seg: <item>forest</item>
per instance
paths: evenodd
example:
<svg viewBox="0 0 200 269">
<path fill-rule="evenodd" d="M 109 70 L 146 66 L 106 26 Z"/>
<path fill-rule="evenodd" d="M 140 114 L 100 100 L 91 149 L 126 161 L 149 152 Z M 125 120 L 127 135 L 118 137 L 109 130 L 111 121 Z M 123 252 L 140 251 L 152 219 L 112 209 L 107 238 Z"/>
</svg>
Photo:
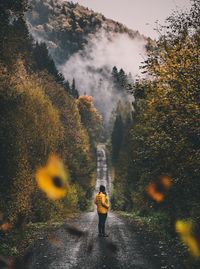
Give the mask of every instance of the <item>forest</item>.
<svg viewBox="0 0 200 269">
<path fill-rule="evenodd" d="M 100 28 L 107 32 L 120 33 L 128 33 L 132 37 L 137 36 L 141 38 L 145 38 L 144 36 L 140 35 L 138 31 L 131 30 L 122 24 L 106 18 L 101 14 L 93 11 L 76 3 L 66 1 L 62 3 L 56 0 L 39 0 L 41 1 L 31 0 L 30 3 L 31 8 L 28 11 L 26 16 L 29 28 L 33 35 L 42 40 L 46 39 L 46 43 L 57 64 L 61 64 L 74 53 L 84 48 L 87 43 L 87 38 L 95 35 L 95 34 Z"/>
<path fill-rule="evenodd" d="M 126 110 L 117 110 L 111 141 L 112 147 L 112 161 L 115 171 L 114 189 L 112 199 L 113 209 L 118 210 L 132 212 L 144 220 L 148 219 L 153 227 L 160 230 L 168 235 L 174 235 L 176 231 L 181 234 L 184 241 L 194 256 L 200 256 L 199 240 L 200 200 L 199 190 L 200 186 L 199 176 L 200 158 L 200 83 L 199 79 L 200 69 L 199 60 L 200 47 L 200 2 L 195 0 L 192 4 L 191 10 L 183 13 L 176 12 L 167 19 L 167 26 L 160 26 L 160 37 L 155 48 L 148 48 L 148 57 L 141 68 L 146 77 L 134 81 L 131 87 L 126 87 L 135 97 L 133 114 L 131 119 Z M 187 229 L 192 235 L 190 239 L 186 239 L 184 234 Z"/>
<path fill-rule="evenodd" d="M 0 101 L 1 105 L 0 122 L 0 151 L 1 167 L 0 194 L 1 220 L 2 230 L 8 226 L 15 227 L 19 217 L 26 222 L 39 222 L 62 217 L 68 212 L 87 209 L 88 207 L 95 176 L 95 146 L 99 138 L 102 127 L 102 117 L 94 107 L 92 97 L 88 96 L 79 96 L 74 80 L 71 86 L 57 70 L 45 44 L 35 42 L 29 33 L 24 16 L 27 6 L 27 1 L 7 1 L 3 6 L 3 11 L 1 15 L 0 71 L 1 75 L 0 86 Z M 38 187 L 34 178 L 40 167 L 48 167 L 48 162 L 60 177 L 60 182 L 49 182 L 46 187 L 42 185 L 43 193 Z M 59 195 L 48 199 L 48 188 L 59 187 L 65 188 L 66 184 L 68 194 L 61 202 Z M 66 176 L 62 172 L 62 166 L 66 166 Z M 6 227 L 5 223 L 9 223 Z"/>
<path fill-rule="evenodd" d="M 15 251 L 17 244 L 22 241 L 23 235 L 17 232 L 29 224 L 50 223 L 61 221 L 75 213 L 88 211 L 91 207 L 96 177 L 96 148 L 99 143 L 105 143 L 109 158 L 109 164 L 112 171 L 113 188 L 110 199 L 112 210 L 130 218 L 137 219 L 163 234 L 165 238 L 179 237 L 181 243 L 186 246 L 190 253 L 187 262 L 189 269 L 197 268 L 200 255 L 200 194 L 200 77 L 200 0 L 191 0 L 191 10 L 183 11 L 175 11 L 167 20 L 165 26 L 159 26 L 159 39 L 154 41 L 144 37 L 136 31 L 131 31 L 123 25 L 71 2 L 56 6 L 55 1 L 43 1 L 12 0 L 0 1 L 0 168 L 0 256 L 23 256 L 22 250 Z M 140 68 L 142 73 L 141 77 L 135 78 L 119 66 L 115 66 L 109 72 L 115 92 L 120 98 L 111 113 L 109 123 L 105 124 L 102 112 L 97 109 L 92 95 L 80 95 L 76 80 L 68 81 L 56 66 L 84 47 L 87 42 L 86 36 L 94 34 L 102 26 L 107 32 L 126 33 L 133 38 L 137 36 L 146 42 L 146 57 Z M 46 40 L 35 40 L 35 35 L 45 35 Z M 58 18 L 54 21 L 53 6 L 57 10 Z M 35 8 L 33 13 L 30 4 Z"/>
</svg>

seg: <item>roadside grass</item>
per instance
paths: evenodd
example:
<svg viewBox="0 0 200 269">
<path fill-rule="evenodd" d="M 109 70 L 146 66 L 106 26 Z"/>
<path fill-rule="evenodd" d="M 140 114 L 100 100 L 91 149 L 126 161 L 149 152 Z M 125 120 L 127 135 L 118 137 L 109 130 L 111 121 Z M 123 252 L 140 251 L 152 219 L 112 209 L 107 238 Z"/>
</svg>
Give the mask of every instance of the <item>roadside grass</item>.
<svg viewBox="0 0 200 269">
<path fill-rule="evenodd" d="M 53 221 L 44 222 L 36 223 L 29 223 L 27 224 L 22 228 L 18 230 L 17 229 L 13 229 L 10 231 L 6 233 L 0 233 L 0 241 L 1 239 L 0 248 L 0 256 L 7 258 L 14 257 L 19 257 L 24 255 L 28 249 L 32 247 L 37 240 L 40 240 L 45 239 L 46 236 L 60 227 L 65 223 L 65 220 L 55 220 Z M 73 214 L 67 215 L 66 220 L 74 218 L 77 214 L 75 213 Z"/>
<path fill-rule="evenodd" d="M 174 234 L 171 234 L 170 231 L 170 222 L 167 216 L 166 215 L 159 212 L 160 213 L 154 213 L 150 215 L 144 216 L 141 215 L 139 211 L 130 212 L 126 212 L 120 211 L 118 213 L 122 216 L 139 225 L 145 227 L 147 231 L 152 232 L 163 239 L 168 240 L 172 239 L 174 236 Z"/>
<path fill-rule="evenodd" d="M 160 243 L 163 244 L 168 251 L 174 255 L 174 257 L 178 258 L 184 266 L 184 268 L 191 269 L 200 269 L 200 259 L 196 259 L 190 255 L 189 250 L 183 243 L 175 232 L 171 232 L 170 227 L 170 222 L 167 216 L 163 213 L 154 213 L 150 215 L 145 216 L 141 216 L 139 211 L 130 212 L 118 211 L 117 213 L 121 216 L 125 218 L 130 222 L 134 223 L 135 226 L 141 228 L 141 230 L 149 236 L 149 240 L 152 240 L 152 244 L 157 244 L 158 248 Z"/>
</svg>

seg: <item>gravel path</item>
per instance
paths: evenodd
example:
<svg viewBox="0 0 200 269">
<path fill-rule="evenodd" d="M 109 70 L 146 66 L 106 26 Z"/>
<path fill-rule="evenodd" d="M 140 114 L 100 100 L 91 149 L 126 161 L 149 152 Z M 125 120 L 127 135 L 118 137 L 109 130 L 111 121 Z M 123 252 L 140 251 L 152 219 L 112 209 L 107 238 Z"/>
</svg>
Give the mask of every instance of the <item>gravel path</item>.
<svg viewBox="0 0 200 269">
<path fill-rule="evenodd" d="M 107 268 L 113 269 L 124 268 L 146 269 L 157 268 L 152 265 L 151 259 L 144 257 L 143 250 L 144 246 L 139 243 L 136 234 L 132 233 L 132 226 L 127 224 L 125 220 L 113 213 L 110 212 L 107 223 L 107 231 L 109 234 L 109 238 L 99 238 L 97 235 L 97 215 L 93 212 L 89 213 L 84 213 L 72 221 L 64 225 L 56 231 L 51 234 L 46 236 L 37 242 L 34 252 L 34 257 L 32 263 L 32 268 L 39 269 L 46 269 L 44 268 L 55 269 L 82 268 L 94 269 Z"/>
<path fill-rule="evenodd" d="M 31 268 L 35 269 L 101 269 L 105 268 L 110 269 L 168 269 L 166 268 L 184 269 L 184 266 L 180 264 L 176 257 L 170 254 L 170 250 L 165 248 L 166 246 L 161 242 L 156 243 L 139 227 L 114 213 L 110 212 L 108 217 L 107 226 L 108 238 L 99 238 L 97 235 L 97 216 L 95 212 L 88 213 L 84 213 L 69 221 L 61 227 L 46 235 L 37 242 L 33 250 L 34 255 L 32 261 Z"/>
</svg>

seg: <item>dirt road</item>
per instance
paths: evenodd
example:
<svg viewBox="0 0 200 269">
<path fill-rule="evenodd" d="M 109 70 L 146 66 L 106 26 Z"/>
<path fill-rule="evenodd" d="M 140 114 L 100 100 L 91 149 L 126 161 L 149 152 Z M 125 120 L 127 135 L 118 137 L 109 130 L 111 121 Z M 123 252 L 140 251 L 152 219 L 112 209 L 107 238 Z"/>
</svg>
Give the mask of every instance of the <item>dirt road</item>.
<svg viewBox="0 0 200 269">
<path fill-rule="evenodd" d="M 166 253 L 165 248 L 162 242 L 156 242 L 159 244 L 155 246 L 155 242 L 152 242 L 151 238 L 138 227 L 114 213 L 109 214 L 107 225 L 107 231 L 109 234 L 109 238 L 99 238 L 97 235 L 97 215 L 93 212 L 88 213 L 84 213 L 69 221 L 61 227 L 38 241 L 34 248 L 34 253 L 31 268 L 36 269 L 101 269 L 105 268 L 110 269 L 164 269 L 168 268 L 183 269 L 184 267 L 180 264 L 173 255 L 169 255 L 169 249 Z"/>
<path fill-rule="evenodd" d="M 149 237 L 142 228 L 129 222 L 115 213 L 109 212 L 107 223 L 106 231 L 109 235 L 109 238 L 99 238 L 97 228 L 98 221 L 96 211 L 88 213 L 82 213 L 75 218 L 67 221 L 62 227 L 56 228 L 50 234 L 46 234 L 44 237 L 37 241 L 34 247 L 31 268 L 36 269 L 101 269 L 105 268 L 110 269 L 167 269 L 165 268 L 185 269 L 182 265 L 178 263 L 172 253 L 166 253 L 166 248 L 161 241 L 156 242 L 153 237 Z M 108 193 L 112 187 L 110 175 L 107 166 L 105 146 L 100 144 L 97 149 L 97 171 L 96 192 L 101 184 L 105 185 Z"/>
</svg>

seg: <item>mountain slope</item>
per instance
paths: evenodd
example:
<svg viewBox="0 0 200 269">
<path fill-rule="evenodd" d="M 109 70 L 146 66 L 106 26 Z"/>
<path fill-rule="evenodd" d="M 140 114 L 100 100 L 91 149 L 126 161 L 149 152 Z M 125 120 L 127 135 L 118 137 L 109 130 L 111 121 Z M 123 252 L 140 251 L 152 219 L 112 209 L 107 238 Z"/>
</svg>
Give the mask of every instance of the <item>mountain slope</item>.
<svg viewBox="0 0 200 269">
<path fill-rule="evenodd" d="M 144 36 L 140 35 L 138 31 L 132 31 L 122 24 L 106 18 L 101 14 L 95 12 L 87 8 L 71 2 L 62 2 L 58 0 L 30 0 L 30 4 L 31 8 L 27 14 L 27 18 L 30 30 L 33 35 L 37 40 L 46 42 L 56 64 L 62 64 L 74 53 L 84 48 L 88 41 L 99 29 L 103 29 L 107 33 L 117 34 L 118 33 L 127 33 L 132 38 L 136 37 L 145 40 Z"/>
</svg>

